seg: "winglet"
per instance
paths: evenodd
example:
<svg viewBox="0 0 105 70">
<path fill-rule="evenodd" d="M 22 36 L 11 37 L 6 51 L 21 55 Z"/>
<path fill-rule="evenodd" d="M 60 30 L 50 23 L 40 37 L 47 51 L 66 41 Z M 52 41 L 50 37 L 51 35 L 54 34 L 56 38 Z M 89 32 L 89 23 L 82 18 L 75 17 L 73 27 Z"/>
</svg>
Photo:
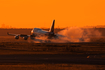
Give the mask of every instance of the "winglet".
<svg viewBox="0 0 105 70">
<path fill-rule="evenodd" d="M 53 32 L 54 34 L 54 27 L 55 21 L 54 19 L 51 27 L 49 31 L 49 32 Z"/>
<path fill-rule="evenodd" d="M 12 34 L 8 32 L 7 31 L 7 35 L 15 36 L 17 34 Z"/>
<path fill-rule="evenodd" d="M 6 33 L 9 35 L 9 32 Z"/>
</svg>

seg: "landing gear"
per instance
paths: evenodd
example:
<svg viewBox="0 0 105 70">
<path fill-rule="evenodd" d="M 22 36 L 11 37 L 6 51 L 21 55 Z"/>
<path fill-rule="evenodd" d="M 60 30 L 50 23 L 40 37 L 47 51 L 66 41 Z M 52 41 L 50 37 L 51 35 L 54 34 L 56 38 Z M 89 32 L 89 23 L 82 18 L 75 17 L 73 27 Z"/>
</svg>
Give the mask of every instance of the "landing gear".
<svg viewBox="0 0 105 70">
<path fill-rule="evenodd" d="M 30 36 L 31 39 L 35 39 L 36 36 L 33 34 L 31 35 Z"/>
<path fill-rule="evenodd" d="M 54 39 L 52 38 L 56 39 L 59 37 L 55 35 L 51 35 L 47 37 L 49 38 L 47 39 Z"/>
</svg>

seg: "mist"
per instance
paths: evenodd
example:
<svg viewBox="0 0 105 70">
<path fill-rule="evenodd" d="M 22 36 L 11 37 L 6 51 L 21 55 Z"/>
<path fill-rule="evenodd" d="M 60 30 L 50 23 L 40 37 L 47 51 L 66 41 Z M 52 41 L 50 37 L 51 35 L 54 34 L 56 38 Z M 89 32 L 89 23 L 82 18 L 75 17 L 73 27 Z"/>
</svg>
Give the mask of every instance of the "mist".
<svg viewBox="0 0 105 70">
<path fill-rule="evenodd" d="M 57 33 L 58 35 L 62 35 L 61 36 L 57 38 L 47 39 L 47 37 L 42 36 L 44 37 L 40 36 L 42 37 L 37 37 L 35 38 L 31 41 L 28 42 L 41 43 L 64 43 L 77 42 L 91 42 L 91 38 L 94 38 L 92 37 L 97 38 L 101 37 L 102 33 L 101 35 L 101 32 L 93 28 L 84 28 L 74 27 L 70 27 L 68 28 L 67 28 Z"/>
<path fill-rule="evenodd" d="M 97 38 L 101 37 L 101 32 L 98 32 L 100 31 L 93 29 L 95 28 L 85 28 L 73 27 L 69 27 L 71 28 L 66 28 L 66 29 L 59 32 L 58 34 L 64 35 L 65 36 L 71 39 L 68 39 L 70 43 L 71 42 L 91 42 L 91 38 L 94 37 L 99 37 Z M 64 37 L 64 39 L 65 39 L 65 38 Z"/>
</svg>

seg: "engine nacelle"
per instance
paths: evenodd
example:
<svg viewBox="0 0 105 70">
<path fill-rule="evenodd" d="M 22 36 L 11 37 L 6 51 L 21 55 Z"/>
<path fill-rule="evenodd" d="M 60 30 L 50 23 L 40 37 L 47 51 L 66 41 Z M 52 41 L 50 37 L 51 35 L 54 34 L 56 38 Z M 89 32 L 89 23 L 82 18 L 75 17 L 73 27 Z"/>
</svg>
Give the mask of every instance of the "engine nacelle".
<svg viewBox="0 0 105 70">
<path fill-rule="evenodd" d="M 28 36 L 23 37 L 24 40 L 27 40 L 28 38 Z"/>
<path fill-rule="evenodd" d="M 15 39 L 19 39 L 19 36 L 15 36 L 14 35 Z"/>
</svg>

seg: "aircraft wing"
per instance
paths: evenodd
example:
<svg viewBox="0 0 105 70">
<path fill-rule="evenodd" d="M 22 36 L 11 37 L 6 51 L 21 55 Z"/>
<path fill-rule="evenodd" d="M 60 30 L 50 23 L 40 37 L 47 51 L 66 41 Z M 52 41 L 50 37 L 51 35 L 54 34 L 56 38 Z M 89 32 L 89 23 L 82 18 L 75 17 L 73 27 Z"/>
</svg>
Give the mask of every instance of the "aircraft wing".
<svg viewBox="0 0 105 70">
<path fill-rule="evenodd" d="M 15 36 L 26 36 L 30 37 L 30 35 L 20 34 L 15 34 L 7 32 L 8 35 Z"/>
<path fill-rule="evenodd" d="M 14 34 L 7 32 L 7 35 L 15 36 L 19 36 L 21 34 Z"/>
<path fill-rule="evenodd" d="M 27 40 L 29 36 L 30 38 L 31 36 L 31 35 L 19 34 L 15 34 L 7 32 L 8 35 L 13 36 L 16 38 L 14 39 L 19 39 L 19 37 L 21 37 L 25 40 Z"/>
</svg>

